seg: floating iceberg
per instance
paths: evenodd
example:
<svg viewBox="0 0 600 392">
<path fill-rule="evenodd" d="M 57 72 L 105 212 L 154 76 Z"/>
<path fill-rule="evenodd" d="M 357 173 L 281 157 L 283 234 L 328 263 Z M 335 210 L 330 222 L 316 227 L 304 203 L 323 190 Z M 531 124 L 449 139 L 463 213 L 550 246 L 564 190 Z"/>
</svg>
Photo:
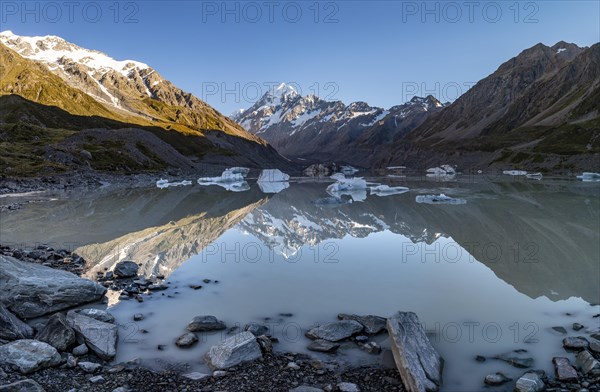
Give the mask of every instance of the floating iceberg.
<svg viewBox="0 0 600 392">
<path fill-rule="evenodd" d="M 291 178 L 288 174 L 284 173 L 277 169 L 264 169 L 261 173 L 257 181 L 259 182 L 282 182 L 287 181 Z"/>
<path fill-rule="evenodd" d="M 349 165 L 345 166 L 342 166 L 340 172 L 347 175 L 352 175 L 359 171 L 359 170 Z"/>
<path fill-rule="evenodd" d="M 527 171 L 517 170 L 506 170 L 502 173 L 506 175 L 517 176 L 523 176 L 527 175 Z"/>
<path fill-rule="evenodd" d="M 409 191 L 409 188 L 403 187 L 401 186 L 391 187 L 387 185 L 377 185 L 379 186 L 374 186 L 370 188 L 370 191 L 371 195 L 384 196 L 399 194 L 401 194 Z"/>
<path fill-rule="evenodd" d="M 600 181 L 600 173 L 588 172 L 583 172 L 582 174 L 577 176 L 577 179 L 581 180 L 585 182 L 595 182 Z"/>
<path fill-rule="evenodd" d="M 257 182 L 260 188 L 263 193 L 278 193 L 290 186 L 288 181 L 290 177 L 288 174 L 284 173 L 277 169 L 267 169 L 262 171 L 259 177 Z"/>
<path fill-rule="evenodd" d="M 444 194 L 438 195 L 422 195 L 416 196 L 416 203 L 435 204 L 448 204 L 457 205 L 466 204 L 466 199 L 453 198 L 449 197 Z"/>
<path fill-rule="evenodd" d="M 329 177 L 337 181 L 334 183 L 329 185 L 326 190 L 331 196 L 338 197 L 342 195 L 350 195 L 354 201 L 366 201 L 368 185 L 366 181 L 361 177 L 346 178 L 343 173 L 337 173 Z"/>
<path fill-rule="evenodd" d="M 226 176 L 240 174 L 244 177 L 245 177 L 249 174 L 250 170 L 249 168 L 243 167 L 233 167 L 227 169 L 223 172 L 222 176 Z"/>
<path fill-rule="evenodd" d="M 441 175 L 439 176 L 448 175 L 452 175 L 456 174 L 456 173 L 455 169 L 451 166 L 446 164 L 444 165 L 439 166 L 441 167 L 430 168 L 425 171 L 428 173 L 434 175 Z"/>
<path fill-rule="evenodd" d="M 250 188 L 249 184 L 245 180 L 245 176 L 249 173 L 249 169 L 240 167 L 233 167 L 225 170 L 220 177 L 202 177 L 197 180 L 198 184 L 203 186 L 216 185 L 220 186 L 229 191 L 238 192 L 249 190 Z"/>
<path fill-rule="evenodd" d="M 543 178 L 543 174 L 538 172 L 536 173 L 532 173 L 526 174 L 526 178 L 530 179 L 541 180 Z"/>
<path fill-rule="evenodd" d="M 161 189 L 164 189 L 170 187 L 187 186 L 192 184 L 192 181 L 186 180 L 182 180 L 184 181 L 170 183 L 168 180 L 161 179 L 156 182 L 156 186 Z"/>
</svg>

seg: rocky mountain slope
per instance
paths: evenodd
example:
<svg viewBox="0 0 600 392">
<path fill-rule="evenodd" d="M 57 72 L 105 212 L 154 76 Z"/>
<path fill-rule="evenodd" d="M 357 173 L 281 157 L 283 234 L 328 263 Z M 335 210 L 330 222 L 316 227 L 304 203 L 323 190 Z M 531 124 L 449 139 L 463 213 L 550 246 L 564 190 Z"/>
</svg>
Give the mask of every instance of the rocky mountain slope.
<svg viewBox="0 0 600 392">
<path fill-rule="evenodd" d="M 540 44 L 526 50 L 503 64 L 493 73 L 479 82 L 448 107 L 432 116 L 403 139 L 398 139 L 390 149 L 382 153 L 379 164 L 383 166 L 398 163 L 425 168 L 445 160 L 459 163 L 463 168 L 493 165 L 516 166 L 533 169 L 598 169 L 598 155 L 600 147 L 600 43 L 586 49 L 562 41 L 551 47 Z"/>
<path fill-rule="evenodd" d="M 289 167 L 290 163 L 282 157 L 264 140 L 250 133 L 202 101 L 174 86 L 145 64 L 132 61 L 117 61 L 99 52 L 83 49 L 54 36 L 40 37 L 21 37 L 4 31 L 0 36 L 0 97 L 2 101 L 0 123 L 0 149 L 2 153 L 2 163 L 10 175 L 27 175 L 86 168 L 130 172 L 165 169 L 171 167 L 192 171 L 200 170 L 203 165 L 244 165 L 256 167 Z M 127 133 L 118 133 L 119 129 L 138 129 Z M 85 138 L 74 134 L 86 129 Z M 48 149 L 59 150 L 59 154 L 48 154 Z M 163 151 L 168 155 L 166 160 L 160 156 Z M 76 139 L 64 142 L 69 136 Z"/>
<path fill-rule="evenodd" d="M 356 102 L 346 105 L 340 101 L 325 101 L 313 95 L 302 96 L 291 86 L 283 84 L 269 91 L 249 109 L 232 114 L 232 118 L 249 131 L 266 139 L 282 154 L 287 157 L 314 160 L 331 160 L 344 161 L 361 166 L 367 165 L 374 156 L 374 151 L 414 128 L 432 113 L 442 108 L 443 104 L 431 96 L 424 98 L 415 97 L 410 102 L 387 109 L 373 107 L 364 102 Z"/>
</svg>

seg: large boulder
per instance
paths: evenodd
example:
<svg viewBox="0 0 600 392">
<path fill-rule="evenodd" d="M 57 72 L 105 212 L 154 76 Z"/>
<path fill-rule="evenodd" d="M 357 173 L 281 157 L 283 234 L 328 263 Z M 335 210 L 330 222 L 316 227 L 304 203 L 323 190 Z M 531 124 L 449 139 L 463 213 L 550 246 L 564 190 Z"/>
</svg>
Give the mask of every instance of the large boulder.
<svg viewBox="0 0 600 392">
<path fill-rule="evenodd" d="M 306 336 L 312 339 L 322 339 L 334 342 L 340 341 L 348 338 L 360 332 L 364 329 L 363 325 L 356 321 L 352 320 L 344 320 L 340 321 L 327 323 L 307 331 Z"/>
<path fill-rule="evenodd" d="M 215 316 L 207 315 L 194 317 L 187 327 L 187 330 L 191 332 L 198 332 L 211 331 L 222 330 L 226 329 L 226 324 L 219 320 Z"/>
<path fill-rule="evenodd" d="M 594 358 L 592 354 L 586 350 L 585 350 L 578 353 L 576 357 L 576 364 L 586 376 L 593 377 L 600 376 L 600 362 Z"/>
<path fill-rule="evenodd" d="M 119 262 L 115 265 L 113 273 L 118 278 L 124 278 L 133 277 L 137 276 L 137 274 L 139 267 L 136 263 L 132 261 L 127 260 Z"/>
<path fill-rule="evenodd" d="M 412 312 L 399 312 L 387 319 L 387 327 L 390 337 L 393 356 L 405 388 L 409 392 L 421 392 L 438 391 L 442 383 L 443 360 L 431 344 L 416 314 Z"/>
<path fill-rule="evenodd" d="M 207 364 L 212 368 L 216 370 L 221 370 L 230 368 L 244 362 L 252 361 L 262 357 L 262 353 L 254 335 L 247 330 L 226 339 L 222 342 L 212 347 L 206 355 Z"/>
<path fill-rule="evenodd" d="M 49 344 L 35 340 L 28 339 L 14 341 L 4 345 L 0 346 L 0 364 L 9 366 L 15 368 L 23 374 L 31 373 L 41 369 L 54 366 L 59 365 L 61 361 L 61 357 L 57 350 Z"/>
<path fill-rule="evenodd" d="M 76 342 L 75 332 L 67 323 L 65 316 L 61 313 L 57 313 L 52 315 L 44 327 L 37 333 L 36 338 L 37 340 L 45 342 L 53 346 L 59 351 L 65 351 Z"/>
<path fill-rule="evenodd" d="M 110 360 L 114 358 L 116 354 L 116 349 L 118 334 L 118 327 L 114 324 L 108 323 L 91 318 L 81 314 L 76 311 L 69 311 L 67 315 L 67 322 L 75 331 L 79 342 L 84 343 L 97 355 L 102 359 L 106 360 Z"/>
<path fill-rule="evenodd" d="M 29 325 L 22 321 L 5 307 L 1 302 L 0 304 L 0 339 L 8 340 L 10 341 L 20 339 L 28 339 L 33 337 L 33 329 Z"/>
<path fill-rule="evenodd" d="M 69 272 L 54 269 L 37 264 L 20 261 L 11 257 L 0 256 L 0 297 L 0 301 L 11 311 L 23 319 L 33 318 L 82 304 L 98 300 L 105 294 L 106 288 L 94 282 L 79 277 Z"/>
</svg>

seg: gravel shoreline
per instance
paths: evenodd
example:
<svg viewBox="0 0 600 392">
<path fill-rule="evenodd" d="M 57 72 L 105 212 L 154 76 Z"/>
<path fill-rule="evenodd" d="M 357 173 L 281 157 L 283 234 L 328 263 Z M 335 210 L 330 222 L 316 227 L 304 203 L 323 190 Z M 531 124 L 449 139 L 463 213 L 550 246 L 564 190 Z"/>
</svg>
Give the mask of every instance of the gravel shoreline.
<svg viewBox="0 0 600 392">
<path fill-rule="evenodd" d="M 311 359 L 303 355 L 290 353 L 265 355 L 262 359 L 240 365 L 227 370 L 224 375 L 206 377 L 199 380 L 192 380 L 177 372 L 156 372 L 131 364 L 105 366 L 93 374 L 86 373 L 78 368 L 70 369 L 63 367 L 45 369 L 27 376 L 4 369 L 5 377 L 0 371 L 0 383 L 4 384 L 27 379 L 31 379 L 37 382 L 47 391 L 67 391 L 71 390 L 84 391 L 138 391 L 142 392 L 159 391 L 200 391 L 204 392 L 215 391 L 279 391 L 286 392 L 303 385 L 330 391 L 337 391 L 340 383 L 353 383 L 362 391 L 370 392 L 393 391 L 405 392 L 397 370 L 369 367 L 352 368 L 341 372 L 329 369 L 326 364 Z M 104 380 L 94 384 L 90 378 L 100 376 Z"/>
</svg>

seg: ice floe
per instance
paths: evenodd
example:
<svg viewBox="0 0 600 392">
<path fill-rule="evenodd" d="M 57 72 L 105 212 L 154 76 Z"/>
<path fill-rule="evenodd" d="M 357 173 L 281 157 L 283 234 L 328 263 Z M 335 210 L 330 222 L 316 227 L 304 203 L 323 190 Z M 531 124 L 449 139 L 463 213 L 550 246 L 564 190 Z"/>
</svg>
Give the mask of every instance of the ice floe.
<svg viewBox="0 0 600 392">
<path fill-rule="evenodd" d="M 529 173 L 525 175 L 526 177 L 526 178 L 530 179 L 541 180 L 543 178 L 543 174 L 539 172 L 535 172 L 537 173 Z"/>
<path fill-rule="evenodd" d="M 259 187 L 263 193 L 278 193 L 290 186 L 288 181 L 290 177 L 288 174 L 284 173 L 277 169 L 264 169 L 261 173 L 257 181 Z"/>
<path fill-rule="evenodd" d="M 581 180 L 585 182 L 595 182 L 600 181 L 600 173 L 588 172 L 583 172 L 582 174 L 577 176 L 577 179 Z"/>
<path fill-rule="evenodd" d="M 378 185 L 376 186 L 372 186 L 370 189 L 370 194 L 373 195 L 382 196 L 386 196 L 398 194 L 401 194 L 409 191 L 409 188 L 403 187 L 401 186 L 391 187 L 387 185 Z"/>
<path fill-rule="evenodd" d="M 339 197 L 342 195 L 349 195 L 355 201 L 366 201 L 368 185 L 366 181 L 361 177 L 346 178 L 343 173 L 337 173 L 329 177 L 337 181 L 334 183 L 329 185 L 326 190 L 328 194 L 335 197 Z"/>
<path fill-rule="evenodd" d="M 249 190 L 250 188 L 249 184 L 246 182 L 245 177 L 249 172 L 249 168 L 237 167 L 229 168 L 224 171 L 221 176 L 213 177 L 202 177 L 197 180 L 198 184 L 204 186 L 217 185 L 222 187 L 229 191 L 238 192 Z"/>
<path fill-rule="evenodd" d="M 433 204 L 450 204 L 455 205 L 466 204 L 466 199 L 454 198 L 447 196 L 444 193 L 439 195 L 420 195 L 416 196 L 416 203 Z"/>
<path fill-rule="evenodd" d="M 502 173 L 506 175 L 517 176 L 523 176 L 527 175 L 527 171 L 517 170 L 506 170 Z"/>
<path fill-rule="evenodd" d="M 192 181 L 186 180 L 185 180 L 178 182 L 170 182 L 167 180 L 161 179 L 157 181 L 156 182 L 156 186 L 161 189 L 164 189 L 170 187 L 187 186 L 192 184 Z"/>
</svg>

